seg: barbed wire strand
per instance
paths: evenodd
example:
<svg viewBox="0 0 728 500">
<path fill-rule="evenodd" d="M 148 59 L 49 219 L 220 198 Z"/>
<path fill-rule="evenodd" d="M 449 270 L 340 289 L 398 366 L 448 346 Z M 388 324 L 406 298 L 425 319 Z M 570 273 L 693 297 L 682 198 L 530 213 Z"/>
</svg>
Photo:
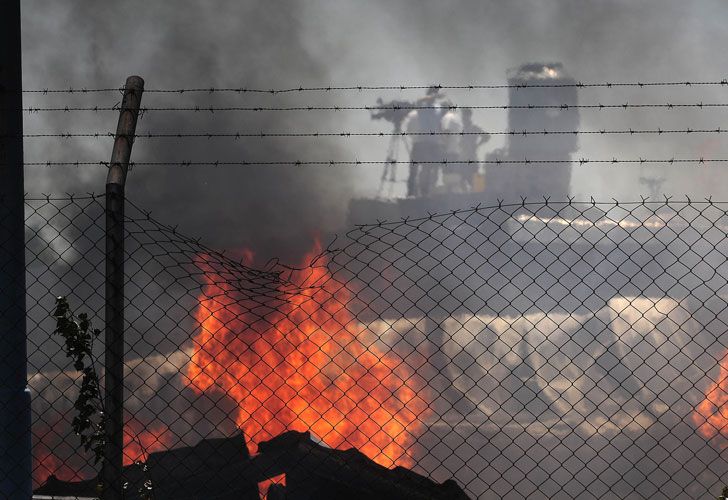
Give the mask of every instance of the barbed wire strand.
<svg viewBox="0 0 728 500">
<path fill-rule="evenodd" d="M 505 89 L 550 88 L 597 88 L 636 87 L 640 88 L 661 87 L 724 86 L 728 86 L 728 79 L 721 80 L 689 81 L 616 82 L 590 83 L 575 81 L 558 83 L 479 84 L 457 85 L 429 84 L 425 85 L 364 85 L 342 86 L 321 86 L 278 88 L 218 87 L 201 87 L 170 89 L 145 89 L 144 93 L 175 93 L 179 94 L 204 92 L 211 93 L 250 93 L 277 94 L 303 92 L 320 92 L 343 91 L 424 90 L 434 88 L 440 90 L 472 90 Z M 95 89 L 70 87 L 63 89 L 5 89 L 0 92 L 20 92 L 30 94 L 56 94 L 60 93 L 75 94 L 114 92 L 123 92 L 123 87 L 93 88 Z"/>
<path fill-rule="evenodd" d="M 207 112 L 211 113 L 235 111 L 252 112 L 267 112 L 282 111 L 286 112 L 301 111 L 349 111 L 356 110 L 379 111 L 422 110 L 432 109 L 456 111 L 464 109 L 493 110 L 504 110 L 513 109 L 530 110 L 553 109 L 565 110 L 576 109 L 596 109 L 600 110 L 611 109 L 641 109 L 648 108 L 657 109 L 662 108 L 666 109 L 689 108 L 703 109 L 728 107 L 728 103 L 642 103 L 632 104 L 628 103 L 616 104 L 571 104 L 537 105 L 530 104 L 520 105 L 390 105 L 374 106 L 300 106 L 278 107 L 256 106 L 226 106 L 220 107 L 211 105 L 178 107 L 140 107 L 140 113 L 155 112 Z M 22 108 L 23 112 L 34 114 L 42 112 L 94 112 L 119 111 L 119 106 L 107 106 L 77 107 L 68 106 L 58 107 L 30 107 Z M 4 108 L 0 111 L 16 111 L 17 109 Z"/>
<path fill-rule="evenodd" d="M 575 164 L 579 165 L 594 164 L 664 164 L 668 165 L 677 164 L 691 164 L 728 163 L 728 158 L 688 158 L 650 159 L 646 158 L 630 159 L 592 159 L 583 157 L 578 159 L 548 160 L 531 159 L 513 160 L 494 159 L 490 160 L 447 160 L 419 161 L 418 164 L 459 165 L 513 165 L 550 164 Z M 130 162 L 130 168 L 138 166 L 175 166 L 186 167 L 207 166 L 214 167 L 237 166 L 341 166 L 372 165 L 404 165 L 412 162 L 404 160 L 388 160 L 384 161 L 370 160 L 348 160 L 308 161 L 298 160 L 276 161 L 204 161 L 180 160 L 178 161 L 143 162 Z M 56 161 L 26 162 L 22 166 L 31 167 L 56 167 L 69 166 L 73 167 L 90 166 L 109 167 L 110 161 L 76 161 L 72 162 Z M 9 165 L 1 162 L 2 167 Z"/>
<path fill-rule="evenodd" d="M 530 130 L 486 131 L 470 132 L 466 131 L 452 132 L 441 131 L 419 132 L 271 132 L 236 132 L 220 133 L 216 132 L 194 133 L 160 133 L 152 132 L 135 134 L 126 138 L 156 139 L 161 138 L 235 138 L 298 137 L 388 137 L 399 136 L 403 137 L 412 136 L 420 137 L 425 136 L 534 136 L 557 135 L 647 135 L 678 134 L 719 134 L 728 132 L 728 129 L 718 128 L 651 129 L 579 130 Z M 113 138 L 117 135 L 112 132 L 82 132 L 80 133 L 71 133 L 1 134 L 0 138 Z"/>
</svg>

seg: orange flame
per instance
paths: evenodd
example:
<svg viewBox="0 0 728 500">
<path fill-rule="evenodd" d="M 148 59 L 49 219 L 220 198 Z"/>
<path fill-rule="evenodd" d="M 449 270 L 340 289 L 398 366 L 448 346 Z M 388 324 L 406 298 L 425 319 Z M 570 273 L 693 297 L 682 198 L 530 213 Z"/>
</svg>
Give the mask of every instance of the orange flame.
<svg viewBox="0 0 728 500">
<path fill-rule="evenodd" d="M 419 396 L 413 369 L 392 351 L 384 351 L 364 338 L 368 332 L 346 307 L 353 295 L 319 261 L 317 265 L 294 272 L 293 281 L 307 285 L 293 293 L 274 312 L 263 315 L 253 311 L 253 306 L 235 298 L 235 286 L 206 268 L 206 281 L 194 316 L 201 326 L 194 340 L 194 353 L 186 371 L 187 383 L 198 393 L 209 390 L 223 391 L 238 404 L 236 422 L 251 443 L 257 444 L 288 430 L 309 431 L 333 449 L 355 447 L 379 464 L 389 467 L 396 465 L 410 466 L 413 462 L 410 449 L 422 427 L 420 423 L 428 404 Z M 322 250 L 317 241 L 315 246 L 304 262 L 311 262 Z"/>
<path fill-rule="evenodd" d="M 124 429 L 123 452 L 123 461 L 124 465 L 128 465 L 138 462 L 147 462 L 148 454 L 156 451 L 160 451 L 169 449 L 174 441 L 174 436 L 166 426 L 160 425 L 148 427 L 133 419 L 126 422 Z"/>
<path fill-rule="evenodd" d="M 720 363 L 720 372 L 717 381 L 713 382 L 706 393 L 706 397 L 696 408 L 692 415 L 693 422 L 697 427 L 698 432 L 707 439 L 714 442 L 721 449 L 728 448 L 728 353 L 727 351 Z"/>
<path fill-rule="evenodd" d="M 54 444 L 41 441 L 34 445 L 33 452 L 33 482 L 34 488 L 45 483 L 52 474 L 62 481 L 77 481 L 91 478 L 96 474 L 90 454 L 75 454 L 61 458 L 53 452 Z M 175 436 L 167 427 L 160 423 L 148 427 L 134 418 L 125 422 L 123 445 L 123 465 L 128 466 L 138 461 L 146 462 L 149 453 L 170 449 L 175 442 Z M 49 436 L 50 432 L 45 429 L 35 431 L 42 436 Z"/>
<path fill-rule="evenodd" d="M 75 480 L 82 476 L 75 469 L 65 462 L 56 457 L 52 452 L 45 450 L 34 450 L 33 463 L 33 486 L 34 488 L 45 483 L 52 474 L 58 479 L 68 481 Z"/>
</svg>

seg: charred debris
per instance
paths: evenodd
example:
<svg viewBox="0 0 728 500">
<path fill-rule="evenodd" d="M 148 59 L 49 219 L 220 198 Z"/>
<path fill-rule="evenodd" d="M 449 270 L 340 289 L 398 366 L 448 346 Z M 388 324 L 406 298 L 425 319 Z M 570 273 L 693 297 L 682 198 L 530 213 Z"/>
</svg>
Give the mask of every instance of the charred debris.
<svg viewBox="0 0 728 500">
<path fill-rule="evenodd" d="M 206 439 L 194 446 L 151 453 L 146 463 L 126 466 L 124 472 L 128 500 L 141 500 L 148 497 L 157 500 L 190 500 L 194 499 L 225 500 L 259 500 L 258 483 L 285 475 L 285 486 L 273 483 L 268 492 L 268 500 L 332 500 L 336 499 L 363 500 L 372 498 L 406 500 L 465 500 L 469 498 L 453 479 L 439 484 L 402 466 L 389 469 L 374 462 L 356 449 L 335 450 L 314 442 L 308 432 L 289 431 L 259 445 L 258 454 L 250 456 L 242 434 L 231 438 Z M 34 494 L 50 496 L 73 496 L 96 498 L 98 478 L 77 482 L 66 482 L 51 476 Z"/>
</svg>

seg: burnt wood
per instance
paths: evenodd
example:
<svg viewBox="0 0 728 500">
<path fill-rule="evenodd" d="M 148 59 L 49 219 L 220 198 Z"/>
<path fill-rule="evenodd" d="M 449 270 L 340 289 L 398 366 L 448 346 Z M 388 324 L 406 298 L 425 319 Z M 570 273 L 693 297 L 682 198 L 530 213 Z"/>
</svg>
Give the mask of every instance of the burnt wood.
<svg viewBox="0 0 728 500">
<path fill-rule="evenodd" d="M 312 441 L 309 432 L 288 431 L 269 441 L 260 443 L 257 454 L 250 458 L 242 435 L 231 438 L 203 440 L 195 446 L 150 454 L 145 472 L 140 465 L 127 466 L 124 471 L 129 483 L 125 498 L 129 500 L 139 499 L 138 490 L 146 480 L 152 479 L 155 500 L 188 500 L 199 499 L 224 500 L 258 500 L 258 482 L 285 474 L 286 486 L 272 485 L 269 494 L 269 500 L 331 500 L 335 499 L 362 500 L 375 498 L 382 500 L 465 500 L 469 498 L 453 479 L 440 484 L 401 466 L 389 469 L 374 462 L 356 449 L 335 450 Z M 45 484 L 36 490 L 36 494 L 94 496 L 97 479 L 74 483 L 61 481 L 51 476 Z"/>
</svg>

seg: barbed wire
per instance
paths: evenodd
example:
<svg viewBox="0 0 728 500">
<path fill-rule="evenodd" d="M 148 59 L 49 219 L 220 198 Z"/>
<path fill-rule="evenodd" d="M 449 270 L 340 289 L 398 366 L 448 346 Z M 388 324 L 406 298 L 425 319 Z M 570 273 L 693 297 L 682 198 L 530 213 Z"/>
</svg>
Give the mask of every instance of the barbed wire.
<svg viewBox="0 0 728 500">
<path fill-rule="evenodd" d="M 329 106 L 297 106 L 279 107 L 257 106 L 223 106 L 201 105 L 178 107 L 140 107 L 140 113 L 155 112 L 227 112 L 232 111 L 255 112 L 268 112 L 281 111 L 285 112 L 300 111 L 345 111 L 360 110 L 373 111 L 426 110 L 430 109 L 455 111 L 464 109 L 495 110 L 506 110 L 513 109 L 530 110 L 553 109 L 565 110 L 576 109 L 635 109 L 646 108 L 659 109 L 694 108 L 699 109 L 728 107 L 728 103 L 641 103 L 631 104 L 627 102 L 619 104 L 570 104 L 536 105 L 532 104 L 518 105 L 457 105 L 453 104 L 433 105 L 414 105 L 348 106 L 333 105 Z M 30 114 L 44 112 L 94 112 L 119 111 L 119 106 L 110 106 L 74 107 L 70 106 L 54 107 L 26 107 L 21 110 Z M 0 111 L 13 111 L 17 109 L 4 108 Z"/>
<path fill-rule="evenodd" d="M 169 89 L 145 89 L 144 93 L 176 93 L 176 94 L 205 92 L 210 93 L 248 93 L 277 94 L 303 92 L 358 91 L 409 90 L 424 90 L 434 88 L 440 90 L 476 90 L 499 89 L 558 88 L 575 88 L 654 87 L 668 87 L 717 86 L 728 86 L 728 79 L 718 80 L 690 81 L 614 82 L 606 82 L 584 83 L 580 81 L 567 83 L 472 84 L 464 85 L 423 84 L 415 85 L 363 85 L 341 86 L 319 86 L 279 88 L 218 87 L 200 87 Z M 70 87 L 66 89 L 5 89 L 0 92 L 19 92 L 31 94 L 54 94 L 63 93 L 74 94 L 116 92 L 123 92 L 123 87 L 94 88 L 96 89 Z"/>
<path fill-rule="evenodd" d="M 399 136 L 403 137 L 412 136 L 418 137 L 429 136 L 534 136 L 557 135 L 647 135 L 678 134 L 714 134 L 727 133 L 728 129 L 718 127 L 713 129 L 704 128 L 666 129 L 619 129 L 609 130 L 605 129 L 593 130 L 534 130 L 480 131 L 476 132 L 464 131 L 453 132 L 443 131 L 415 132 L 267 132 L 230 132 L 226 133 L 212 132 L 180 133 L 150 132 L 124 136 L 128 138 L 154 139 L 163 138 L 234 138 L 301 137 L 386 137 Z M 112 132 L 97 132 L 63 133 L 11 134 L 1 134 L 0 138 L 113 138 L 117 135 Z"/>
<path fill-rule="evenodd" d="M 647 158 L 627 159 L 592 159 L 583 157 L 578 159 L 544 160 L 527 158 L 516 160 L 493 159 L 489 160 L 442 160 L 418 161 L 417 164 L 460 165 L 521 165 L 544 164 L 574 164 L 578 165 L 597 164 L 663 164 L 667 165 L 678 164 L 691 164 L 728 163 L 728 158 L 679 158 L 651 159 Z M 243 161 L 204 161 L 180 160 L 179 161 L 139 162 L 129 162 L 130 169 L 137 166 L 172 166 L 187 167 L 206 166 L 215 167 L 238 166 L 341 166 L 386 165 L 408 165 L 412 161 L 404 160 L 313 160 Z M 107 168 L 111 163 L 107 161 L 47 161 L 45 162 L 25 162 L 22 166 L 31 167 L 64 167 L 99 166 Z M 8 163 L 0 163 L 4 167 Z"/>
</svg>

